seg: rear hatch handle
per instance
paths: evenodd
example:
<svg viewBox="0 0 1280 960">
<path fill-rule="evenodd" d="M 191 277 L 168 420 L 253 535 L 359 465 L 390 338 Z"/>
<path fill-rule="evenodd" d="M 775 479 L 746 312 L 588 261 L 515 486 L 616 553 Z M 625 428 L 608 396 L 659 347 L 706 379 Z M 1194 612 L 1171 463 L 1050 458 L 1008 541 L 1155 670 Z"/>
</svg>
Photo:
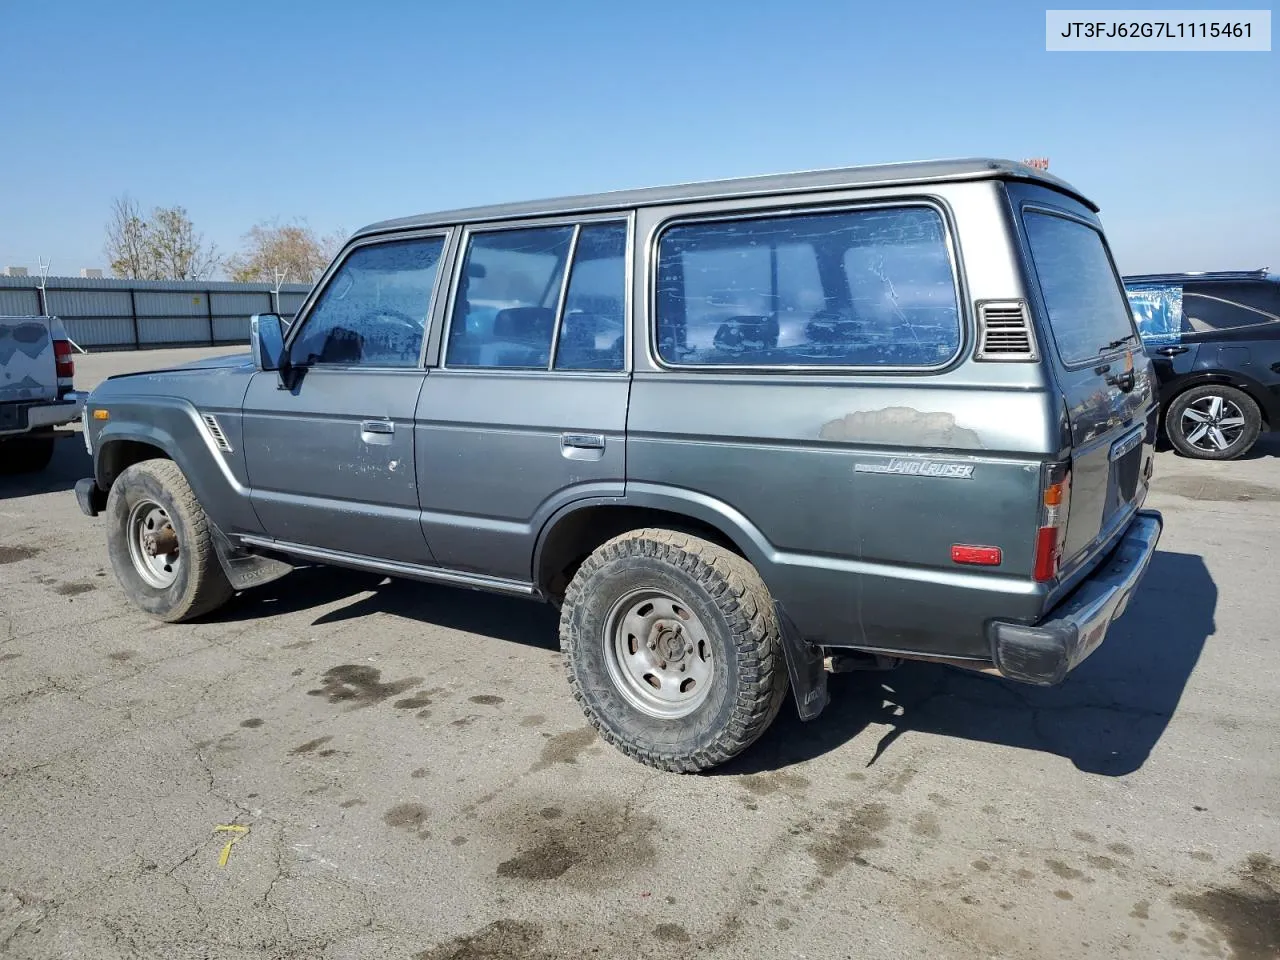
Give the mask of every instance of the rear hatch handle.
<svg viewBox="0 0 1280 960">
<path fill-rule="evenodd" d="M 1109 385 L 1116 386 L 1123 392 L 1129 392 L 1134 388 L 1136 381 L 1132 369 L 1121 373 L 1105 376 L 1105 382 Z M 1102 375 L 1108 374 L 1111 369 L 1110 363 L 1095 367 L 1095 373 Z"/>
</svg>

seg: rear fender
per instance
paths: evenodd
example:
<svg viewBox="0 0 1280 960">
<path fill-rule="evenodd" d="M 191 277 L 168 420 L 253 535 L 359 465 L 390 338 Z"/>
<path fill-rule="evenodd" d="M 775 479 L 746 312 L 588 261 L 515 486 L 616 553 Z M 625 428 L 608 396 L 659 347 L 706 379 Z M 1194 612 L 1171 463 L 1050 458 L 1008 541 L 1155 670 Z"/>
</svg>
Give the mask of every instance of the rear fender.
<svg viewBox="0 0 1280 960">
<path fill-rule="evenodd" d="M 1177 396 L 1194 387 L 1212 384 L 1231 386 L 1244 391 L 1257 405 L 1266 429 L 1280 429 L 1280 400 L 1274 399 L 1270 390 L 1253 378 L 1237 372 L 1222 370 L 1210 370 L 1191 373 L 1175 381 L 1167 392 L 1161 406 L 1161 426 L 1163 427 L 1165 414 Z"/>
</svg>

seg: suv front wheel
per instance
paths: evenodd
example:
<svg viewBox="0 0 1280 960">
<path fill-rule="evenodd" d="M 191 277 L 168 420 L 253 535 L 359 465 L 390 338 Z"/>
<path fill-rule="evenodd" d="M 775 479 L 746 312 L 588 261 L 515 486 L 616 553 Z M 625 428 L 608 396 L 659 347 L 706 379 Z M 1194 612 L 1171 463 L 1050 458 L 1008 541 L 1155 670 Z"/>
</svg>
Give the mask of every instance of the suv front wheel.
<svg viewBox="0 0 1280 960">
<path fill-rule="evenodd" d="M 210 612 L 227 601 L 234 592 L 217 558 L 208 519 L 178 465 L 164 458 L 135 463 L 124 470 L 112 485 L 106 508 L 109 556 L 116 575 L 130 601 L 147 613 L 166 622 L 186 621 Z"/>
<path fill-rule="evenodd" d="M 696 772 L 722 764 L 752 744 L 769 726 L 781 706 L 788 686 L 778 618 L 771 596 L 756 570 L 742 557 L 701 538 L 664 529 L 640 529 L 615 537 L 589 555 L 570 582 L 561 613 L 560 636 L 571 690 L 601 736 L 631 758 L 656 768 L 678 772 Z"/>
</svg>

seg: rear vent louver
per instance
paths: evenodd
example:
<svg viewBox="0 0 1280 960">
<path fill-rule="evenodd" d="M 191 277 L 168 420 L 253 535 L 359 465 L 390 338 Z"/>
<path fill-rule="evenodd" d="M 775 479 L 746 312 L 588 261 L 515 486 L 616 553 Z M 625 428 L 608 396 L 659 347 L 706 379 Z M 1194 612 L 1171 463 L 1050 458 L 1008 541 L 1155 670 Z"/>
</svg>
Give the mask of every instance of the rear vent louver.
<svg viewBox="0 0 1280 960">
<path fill-rule="evenodd" d="M 1018 301 L 982 303 L 979 307 L 980 338 L 976 355 L 978 360 L 999 361 L 1026 361 L 1038 359 L 1025 304 Z"/>
<path fill-rule="evenodd" d="M 232 449 L 218 421 L 213 415 L 205 414 L 202 418 L 212 438 L 217 446 L 221 451 L 229 453 Z"/>
</svg>

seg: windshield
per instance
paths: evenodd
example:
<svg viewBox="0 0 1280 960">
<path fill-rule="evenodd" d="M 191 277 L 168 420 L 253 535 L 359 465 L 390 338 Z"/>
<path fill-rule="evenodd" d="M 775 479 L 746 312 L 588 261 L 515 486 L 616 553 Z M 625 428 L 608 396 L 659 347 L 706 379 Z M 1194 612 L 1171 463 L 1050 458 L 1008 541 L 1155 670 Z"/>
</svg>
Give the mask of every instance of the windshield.
<svg viewBox="0 0 1280 960">
<path fill-rule="evenodd" d="M 1062 361 L 1069 365 L 1085 362 L 1136 335 L 1131 314 L 1100 232 L 1081 222 L 1046 213 L 1026 211 L 1024 220 L 1033 262 L 1048 316 L 1049 324 Z"/>
</svg>

